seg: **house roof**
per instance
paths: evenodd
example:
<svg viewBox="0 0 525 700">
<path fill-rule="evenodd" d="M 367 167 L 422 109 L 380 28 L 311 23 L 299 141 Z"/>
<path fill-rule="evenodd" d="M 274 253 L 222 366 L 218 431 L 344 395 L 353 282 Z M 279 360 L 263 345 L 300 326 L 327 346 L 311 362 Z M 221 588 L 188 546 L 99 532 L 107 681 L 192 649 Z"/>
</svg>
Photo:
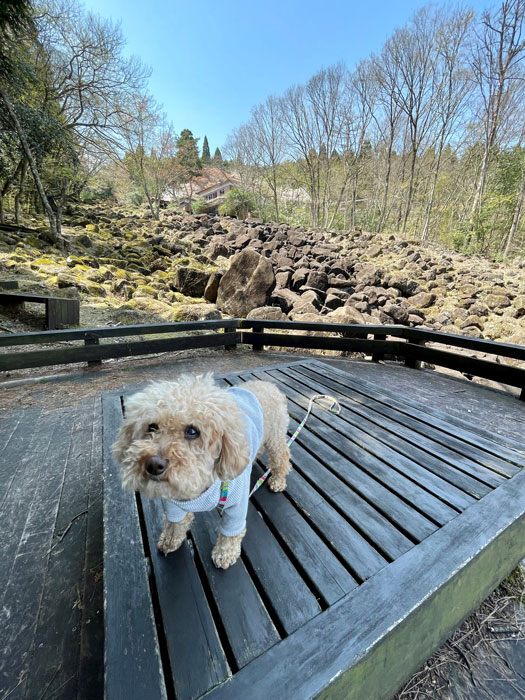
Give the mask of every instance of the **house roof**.
<svg viewBox="0 0 525 700">
<path fill-rule="evenodd" d="M 176 187 L 172 187 L 165 193 L 164 198 L 169 201 L 182 198 L 189 200 L 191 195 L 191 200 L 194 200 L 210 189 L 216 188 L 223 184 L 230 183 L 235 185 L 240 183 L 235 173 L 229 174 L 221 168 L 210 167 L 203 169 L 199 175 L 194 177 L 187 182 Z"/>
</svg>

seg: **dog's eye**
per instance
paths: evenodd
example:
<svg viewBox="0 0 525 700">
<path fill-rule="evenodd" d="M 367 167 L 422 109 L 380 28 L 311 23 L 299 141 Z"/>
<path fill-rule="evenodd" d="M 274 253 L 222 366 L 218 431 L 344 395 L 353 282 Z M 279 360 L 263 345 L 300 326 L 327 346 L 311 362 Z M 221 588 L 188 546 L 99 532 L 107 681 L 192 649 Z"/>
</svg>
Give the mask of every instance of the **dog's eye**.
<svg viewBox="0 0 525 700">
<path fill-rule="evenodd" d="M 187 440 L 191 440 L 195 439 L 199 437 L 200 433 L 195 427 L 191 426 L 187 426 L 184 431 L 184 435 Z"/>
<path fill-rule="evenodd" d="M 158 431 L 159 427 L 158 424 L 154 423 L 150 424 L 149 423 L 147 431 L 148 433 L 152 433 Z"/>
</svg>

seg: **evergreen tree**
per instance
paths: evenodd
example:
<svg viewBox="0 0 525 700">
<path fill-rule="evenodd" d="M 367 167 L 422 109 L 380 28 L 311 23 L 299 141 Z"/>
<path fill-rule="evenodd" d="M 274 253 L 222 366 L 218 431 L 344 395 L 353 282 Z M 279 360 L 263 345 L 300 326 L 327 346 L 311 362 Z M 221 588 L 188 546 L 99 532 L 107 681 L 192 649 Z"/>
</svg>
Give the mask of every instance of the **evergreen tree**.
<svg viewBox="0 0 525 700">
<path fill-rule="evenodd" d="M 208 140 L 206 134 L 204 137 L 201 160 L 204 167 L 210 164 L 211 158 Z"/>
<path fill-rule="evenodd" d="M 221 152 L 219 148 L 217 147 L 214 154 L 212 161 L 212 164 L 216 167 L 223 167 L 224 164 Z"/>
<path fill-rule="evenodd" d="M 190 177 L 200 170 L 202 166 L 199 156 L 197 144 L 198 139 L 193 137 L 192 132 L 188 129 L 184 129 L 177 140 L 176 145 L 177 149 L 176 160 L 176 164 Z"/>
</svg>

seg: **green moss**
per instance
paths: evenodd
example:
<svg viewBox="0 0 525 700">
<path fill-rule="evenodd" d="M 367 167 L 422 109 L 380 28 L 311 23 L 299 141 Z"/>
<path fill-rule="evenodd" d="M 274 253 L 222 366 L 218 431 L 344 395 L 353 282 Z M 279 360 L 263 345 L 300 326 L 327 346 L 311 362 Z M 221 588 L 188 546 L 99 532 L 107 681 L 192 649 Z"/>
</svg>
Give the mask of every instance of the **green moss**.
<svg viewBox="0 0 525 700">
<path fill-rule="evenodd" d="M 150 296 L 157 297 L 157 290 L 151 286 L 147 285 L 139 285 L 135 291 L 134 296 Z"/>
</svg>

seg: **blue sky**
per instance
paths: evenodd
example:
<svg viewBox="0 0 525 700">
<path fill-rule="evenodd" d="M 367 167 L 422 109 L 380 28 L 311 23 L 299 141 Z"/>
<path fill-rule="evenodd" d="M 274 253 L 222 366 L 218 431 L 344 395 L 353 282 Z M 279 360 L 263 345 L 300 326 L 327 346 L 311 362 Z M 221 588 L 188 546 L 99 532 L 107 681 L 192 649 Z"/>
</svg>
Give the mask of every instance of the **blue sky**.
<svg viewBox="0 0 525 700">
<path fill-rule="evenodd" d="M 355 2 L 339 0 L 151 0 L 85 0 L 86 9 L 121 22 L 122 30 L 127 42 L 126 52 L 137 56 L 153 70 L 148 89 L 162 105 L 177 131 L 188 128 L 202 140 L 207 134 L 212 154 L 217 146 L 222 147 L 231 130 L 249 118 L 250 109 L 270 95 L 281 95 L 289 86 L 304 82 L 321 68 L 342 60 L 351 67 L 379 49 L 395 28 L 403 25 L 417 8 L 429 3 L 411 0 Z M 467 4 L 479 12 L 491 5 L 490 1 L 476 0 Z"/>
</svg>

